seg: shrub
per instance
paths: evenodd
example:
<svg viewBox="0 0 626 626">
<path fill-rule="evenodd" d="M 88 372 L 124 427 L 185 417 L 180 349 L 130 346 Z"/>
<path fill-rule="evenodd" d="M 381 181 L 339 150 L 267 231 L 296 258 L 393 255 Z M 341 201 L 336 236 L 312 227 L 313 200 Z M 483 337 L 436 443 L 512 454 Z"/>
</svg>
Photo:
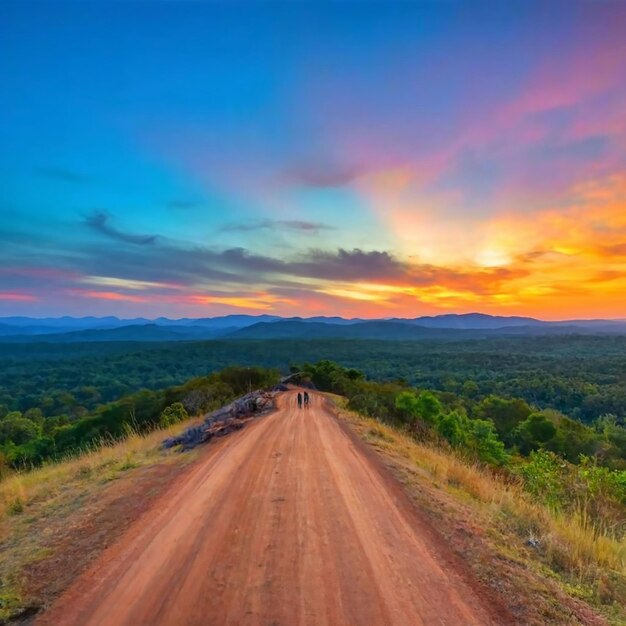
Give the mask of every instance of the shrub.
<svg viewBox="0 0 626 626">
<path fill-rule="evenodd" d="M 440 416 L 442 411 L 441 403 L 433 393 L 428 391 L 423 391 L 418 395 L 411 391 L 402 391 L 396 396 L 395 403 L 396 408 L 400 410 L 402 415 L 410 422 L 420 419 L 430 425 L 434 425 Z"/>
<path fill-rule="evenodd" d="M 470 420 L 471 428 L 471 447 L 476 454 L 479 460 L 489 464 L 499 466 L 507 464 L 508 460 L 508 456 L 505 450 L 504 443 L 500 440 L 492 422 L 485 420 L 475 419 L 477 420 Z"/>
<path fill-rule="evenodd" d="M 524 484 L 526 489 L 544 503 L 554 512 L 560 511 L 565 503 L 565 483 L 566 465 L 562 459 L 552 452 L 541 450 L 530 452 L 529 460 L 521 466 L 520 473 L 524 480 Z"/>
<path fill-rule="evenodd" d="M 161 414 L 159 421 L 159 426 L 163 428 L 173 425 L 190 417 L 182 403 L 177 402 L 165 408 Z"/>
</svg>

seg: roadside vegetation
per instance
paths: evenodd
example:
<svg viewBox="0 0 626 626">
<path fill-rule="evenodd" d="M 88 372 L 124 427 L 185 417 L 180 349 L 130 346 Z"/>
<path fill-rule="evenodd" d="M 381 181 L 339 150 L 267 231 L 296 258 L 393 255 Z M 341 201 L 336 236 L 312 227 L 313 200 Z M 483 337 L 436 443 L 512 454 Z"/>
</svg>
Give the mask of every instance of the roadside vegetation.
<svg viewBox="0 0 626 626">
<path fill-rule="evenodd" d="M 597 606 L 616 624 L 626 621 L 626 472 L 624 468 L 626 431 L 610 416 L 590 428 L 553 410 L 536 410 L 522 400 L 505 399 L 496 396 L 474 399 L 445 392 L 412 388 L 403 383 L 380 383 L 366 380 L 360 371 L 344 368 L 327 360 L 300 368 L 318 388 L 343 397 L 344 416 L 359 425 L 361 434 L 388 455 L 401 458 L 410 475 L 422 472 L 429 480 L 473 505 L 475 524 L 486 529 L 495 549 L 508 558 L 523 559 L 543 575 L 556 579 L 569 595 Z"/>
<path fill-rule="evenodd" d="M 45 417 L 40 409 L 30 409 L 25 412 L 11 411 L 0 416 L 0 477 L 17 469 L 25 470 L 49 461 L 59 460 L 128 438 L 129 434 L 144 435 L 160 428 L 171 426 L 191 416 L 217 409 L 250 390 L 270 386 L 279 381 L 278 371 L 255 367 L 242 368 L 231 367 L 218 372 L 189 380 L 185 384 L 161 390 L 142 390 L 115 401 L 102 404 L 92 411 L 80 417 L 59 416 Z"/>
<path fill-rule="evenodd" d="M 605 618 L 608 623 L 621 626 L 626 620 L 625 594 L 626 590 L 625 541 L 600 533 L 584 522 L 584 518 L 563 509 L 556 511 L 528 492 L 523 482 L 432 443 L 419 441 L 402 427 L 389 425 L 343 408 L 339 414 L 371 445 L 383 456 L 414 499 L 455 551 L 484 584 L 495 589 L 526 625 L 560 624 L 588 626 L 605 623 L 587 609 L 587 604 Z"/>
</svg>

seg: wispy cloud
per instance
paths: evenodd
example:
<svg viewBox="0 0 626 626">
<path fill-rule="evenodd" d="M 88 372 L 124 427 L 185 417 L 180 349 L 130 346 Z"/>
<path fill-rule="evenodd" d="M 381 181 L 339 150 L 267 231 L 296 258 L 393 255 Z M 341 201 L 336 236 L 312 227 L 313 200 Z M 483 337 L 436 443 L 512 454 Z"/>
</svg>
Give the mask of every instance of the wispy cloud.
<svg viewBox="0 0 626 626">
<path fill-rule="evenodd" d="M 286 168 L 278 178 L 282 183 L 290 185 L 299 185 L 320 188 L 326 188 L 341 187 L 349 184 L 364 173 L 362 168 L 354 166 L 344 166 L 321 162 L 315 163 L 304 163 Z"/>
<path fill-rule="evenodd" d="M 140 280 L 131 280 L 122 278 L 101 276 L 86 276 L 80 278 L 80 282 L 98 286 L 111 287 L 129 290 L 169 289 L 175 289 L 180 286 L 171 284 L 159 282 Z"/>
<path fill-rule="evenodd" d="M 141 245 L 152 244 L 156 241 L 157 235 L 137 235 L 124 232 L 116 228 L 110 224 L 110 216 L 106 213 L 102 211 L 95 211 L 90 216 L 85 219 L 84 223 L 92 229 L 108 237 L 131 244 Z"/>
<path fill-rule="evenodd" d="M 266 219 L 255 221 L 226 225 L 219 230 L 222 232 L 250 232 L 260 230 L 278 230 L 298 232 L 313 234 L 317 233 L 323 230 L 330 230 L 333 228 L 326 223 L 302 220 L 279 220 Z"/>
<path fill-rule="evenodd" d="M 150 299 L 137 295 L 123 292 L 77 289 L 65 289 L 65 294 L 81 298 L 103 300 L 119 302 L 144 303 L 150 302 Z"/>
<path fill-rule="evenodd" d="M 35 302 L 38 298 L 33 294 L 17 292 L 0 291 L 0 301 L 19 302 Z"/>
</svg>

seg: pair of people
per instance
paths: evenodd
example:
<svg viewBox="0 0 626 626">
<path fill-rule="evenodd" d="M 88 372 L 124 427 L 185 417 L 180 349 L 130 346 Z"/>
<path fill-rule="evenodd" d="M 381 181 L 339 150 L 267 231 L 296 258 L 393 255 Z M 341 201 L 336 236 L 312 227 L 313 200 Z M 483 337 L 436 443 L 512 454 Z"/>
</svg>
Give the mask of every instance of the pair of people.
<svg viewBox="0 0 626 626">
<path fill-rule="evenodd" d="M 305 391 L 303 394 L 299 392 L 297 397 L 298 401 L 298 407 L 302 409 L 303 403 L 305 407 L 306 407 L 310 406 L 309 405 L 310 400 L 308 392 Z"/>
</svg>

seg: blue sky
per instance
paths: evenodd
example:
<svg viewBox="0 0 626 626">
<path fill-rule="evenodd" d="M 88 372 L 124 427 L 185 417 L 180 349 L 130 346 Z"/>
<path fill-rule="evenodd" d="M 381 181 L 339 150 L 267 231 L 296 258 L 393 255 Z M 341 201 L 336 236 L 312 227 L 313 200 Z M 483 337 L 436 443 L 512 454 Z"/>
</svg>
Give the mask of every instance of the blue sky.
<svg viewBox="0 0 626 626">
<path fill-rule="evenodd" d="M 585 295 L 579 314 L 617 316 L 624 311 L 621 247 L 626 241 L 622 219 L 626 149 L 623 112 L 626 101 L 626 7 L 619 3 L 536 2 L 363 3 L 51 2 L 1 2 L 0 233 L 0 314 L 212 315 L 228 312 L 326 313 L 384 315 L 480 310 L 559 317 Z"/>
</svg>

